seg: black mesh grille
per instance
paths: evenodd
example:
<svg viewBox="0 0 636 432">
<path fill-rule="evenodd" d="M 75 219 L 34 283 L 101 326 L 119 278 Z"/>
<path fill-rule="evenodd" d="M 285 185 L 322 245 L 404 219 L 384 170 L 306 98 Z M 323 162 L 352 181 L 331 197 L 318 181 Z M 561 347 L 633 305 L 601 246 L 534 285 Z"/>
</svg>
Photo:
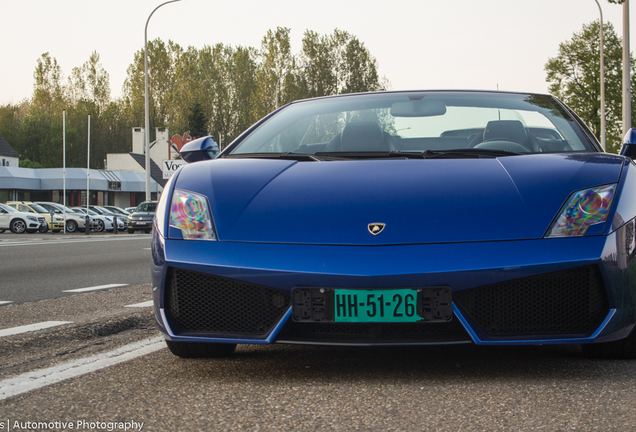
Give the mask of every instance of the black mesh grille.
<svg viewBox="0 0 636 432">
<path fill-rule="evenodd" d="M 578 268 L 515 280 L 454 293 L 454 303 L 486 333 L 492 336 L 564 335 L 589 336 L 601 323 L 609 311 L 608 302 L 600 271 L 595 265 Z"/>
<path fill-rule="evenodd" d="M 170 325 L 175 334 L 230 334 L 254 336 L 265 336 L 283 316 L 291 302 L 290 293 L 270 288 L 196 272 L 177 269 L 169 269 L 166 285 L 165 309 Z"/>
<path fill-rule="evenodd" d="M 469 337 L 457 319 L 445 323 L 391 323 L 387 324 L 371 323 L 360 324 L 340 323 L 313 323 L 288 321 L 277 337 L 278 341 L 326 343 L 360 344 L 369 343 L 425 343 L 470 341 Z"/>
</svg>

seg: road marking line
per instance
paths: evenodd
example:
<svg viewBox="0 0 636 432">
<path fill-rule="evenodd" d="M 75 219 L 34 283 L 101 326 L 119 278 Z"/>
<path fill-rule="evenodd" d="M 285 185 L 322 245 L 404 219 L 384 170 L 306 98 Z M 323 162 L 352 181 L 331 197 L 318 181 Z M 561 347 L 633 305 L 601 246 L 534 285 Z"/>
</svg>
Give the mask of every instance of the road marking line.
<svg viewBox="0 0 636 432">
<path fill-rule="evenodd" d="M 73 322 L 59 321 L 47 321 L 34 324 L 27 325 L 0 330 L 0 337 L 4 337 L 35 331 L 63 325 L 67 324 L 71 324 Z"/>
<path fill-rule="evenodd" d="M 47 368 L 24 373 L 15 377 L 0 381 L 0 401 L 5 399 L 92 372 L 146 355 L 166 347 L 161 336 L 157 336 L 127 345 L 121 347 L 109 352 L 97 354 L 89 357 L 63 363 Z"/>
<path fill-rule="evenodd" d="M 35 239 L 13 240 L 4 240 L 0 241 L 0 247 L 32 246 L 33 245 L 52 245 L 70 243 L 100 242 L 107 241 L 132 240 L 149 239 L 148 235 L 144 236 L 140 235 L 122 236 L 114 235 L 112 236 L 106 236 L 102 237 L 92 236 L 87 236 L 87 238 L 78 239 L 80 238 L 63 237 L 55 239 L 41 239 L 37 238 Z"/>
<path fill-rule="evenodd" d="M 0 301 L 0 305 L 3 305 L 13 303 L 13 301 Z"/>
<path fill-rule="evenodd" d="M 106 284 L 108 285 L 104 285 L 89 287 L 77 289 L 67 290 L 62 291 L 64 292 L 85 292 L 99 290 L 111 288 L 127 286 L 129 284 Z"/>
<path fill-rule="evenodd" d="M 142 307 L 152 307 L 153 305 L 153 300 L 152 300 L 144 302 L 135 304 L 127 305 L 125 307 L 137 308 Z"/>
</svg>

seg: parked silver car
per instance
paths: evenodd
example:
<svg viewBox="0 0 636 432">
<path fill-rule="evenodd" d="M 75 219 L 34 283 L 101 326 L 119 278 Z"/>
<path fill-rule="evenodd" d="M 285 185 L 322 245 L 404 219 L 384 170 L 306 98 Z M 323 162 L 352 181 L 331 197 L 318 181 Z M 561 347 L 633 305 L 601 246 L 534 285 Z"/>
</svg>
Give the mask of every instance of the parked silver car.
<svg viewBox="0 0 636 432">
<path fill-rule="evenodd" d="M 78 231 L 84 232 L 86 223 L 85 214 L 79 213 L 68 207 L 63 206 L 62 204 L 50 202 L 36 202 L 41 206 L 50 211 L 53 210 L 57 216 L 62 216 L 65 212 L 66 220 L 66 231 L 70 233 Z"/>
<path fill-rule="evenodd" d="M 95 232 L 112 231 L 113 229 L 112 218 L 106 217 L 101 215 L 90 209 L 89 208 L 88 214 L 94 222 L 92 228 Z M 84 207 L 73 207 L 72 209 L 85 215 L 87 214 L 87 209 Z"/>
<path fill-rule="evenodd" d="M 117 213 L 111 211 L 101 206 L 90 205 L 89 209 L 106 218 L 110 220 L 113 224 L 116 218 L 117 220 L 117 226 L 118 230 L 122 230 L 126 229 L 126 224 L 127 216 L 121 215 Z M 112 229 L 108 230 L 111 231 Z"/>
</svg>

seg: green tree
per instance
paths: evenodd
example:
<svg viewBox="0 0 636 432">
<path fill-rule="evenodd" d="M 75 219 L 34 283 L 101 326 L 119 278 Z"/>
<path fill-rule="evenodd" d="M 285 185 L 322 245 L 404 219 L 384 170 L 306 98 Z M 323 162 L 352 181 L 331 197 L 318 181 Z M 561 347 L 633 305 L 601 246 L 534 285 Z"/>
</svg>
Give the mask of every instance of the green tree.
<svg viewBox="0 0 636 432">
<path fill-rule="evenodd" d="M 255 103 L 256 115 L 259 119 L 275 109 L 276 105 L 276 97 L 278 89 L 279 105 L 281 107 L 281 81 L 288 72 L 295 67 L 293 56 L 291 52 L 290 32 L 289 28 L 278 27 L 275 31 L 269 30 L 263 39 L 259 53 L 260 61 L 260 66 L 257 72 L 257 88 L 255 92 Z"/>
<path fill-rule="evenodd" d="M 195 101 L 190 109 L 190 113 L 188 117 L 188 128 L 190 132 L 192 137 L 196 138 L 201 137 L 208 135 L 207 124 L 206 117 L 204 113 L 202 104 L 198 101 Z"/>
<path fill-rule="evenodd" d="M 337 94 L 338 90 L 337 65 L 337 61 L 334 49 L 333 37 L 325 36 L 321 36 L 315 32 L 308 30 L 304 33 L 302 44 L 301 63 L 310 66 L 305 72 L 305 97 L 316 97 Z"/>
<path fill-rule="evenodd" d="M 596 21 L 583 26 L 582 32 L 575 33 L 571 40 L 560 44 L 558 55 L 549 59 L 545 66 L 550 93 L 562 100 L 576 112 L 598 138 L 600 133 L 600 23 Z M 617 36 L 611 23 L 605 23 L 604 28 L 605 90 L 606 110 L 606 139 L 608 152 L 616 152 L 619 148 L 621 141 L 622 95 L 622 40 Z M 632 86 L 636 83 L 632 59 Z"/>
<path fill-rule="evenodd" d="M 43 168 L 43 166 L 38 162 L 34 162 L 27 158 L 28 159 L 23 159 L 19 161 L 19 167 L 24 168 Z"/>
</svg>

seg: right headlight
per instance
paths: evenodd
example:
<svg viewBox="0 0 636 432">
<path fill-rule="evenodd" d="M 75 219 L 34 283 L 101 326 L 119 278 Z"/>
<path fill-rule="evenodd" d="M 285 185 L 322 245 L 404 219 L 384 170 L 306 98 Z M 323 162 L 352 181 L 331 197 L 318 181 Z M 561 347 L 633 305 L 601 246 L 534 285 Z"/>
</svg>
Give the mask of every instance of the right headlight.
<svg viewBox="0 0 636 432">
<path fill-rule="evenodd" d="M 29 220 L 37 222 L 38 221 L 37 217 L 33 216 L 27 216 L 27 220 L 28 218 Z"/>
<path fill-rule="evenodd" d="M 611 185 L 601 186 L 578 191 L 572 194 L 547 232 L 546 237 L 572 237 L 583 236 L 591 226 L 601 223 L 605 223 L 609 214 L 615 193 L 616 187 L 616 183 Z"/>
<path fill-rule="evenodd" d="M 178 189 L 174 189 L 170 208 L 169 223 L 170 227 L 179 229 L 183 239 L 213 240 L 217 240 L 207 199 L 205 196 L 191 192 Z"/>
</svg>

